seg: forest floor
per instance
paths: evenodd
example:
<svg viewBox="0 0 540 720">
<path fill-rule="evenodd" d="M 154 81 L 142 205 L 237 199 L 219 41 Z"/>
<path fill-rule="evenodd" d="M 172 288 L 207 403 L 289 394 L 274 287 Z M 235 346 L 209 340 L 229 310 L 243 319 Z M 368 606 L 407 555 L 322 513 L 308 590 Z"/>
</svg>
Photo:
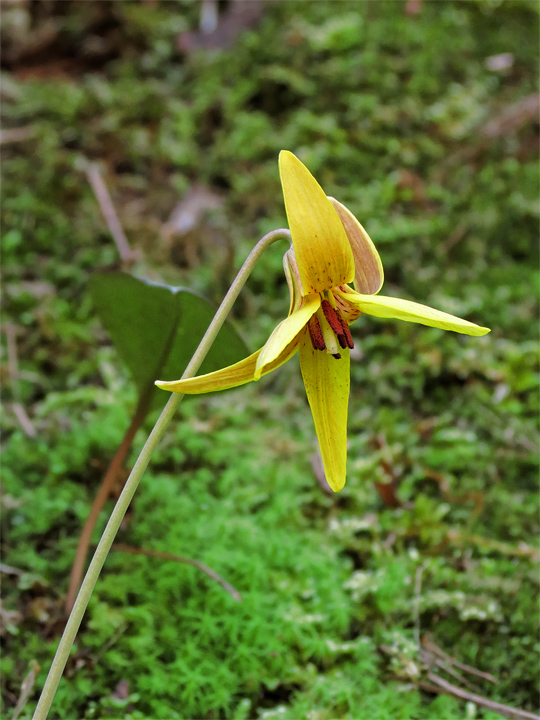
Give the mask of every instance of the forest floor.
<svg viewBox="0 0 540 720">
<path fill-rule="evenodd" d="M 277 168 L 278 151 L 285 147 L 299 156 L 326 190 L 350 208 L 370 232 L 386 267 L 384 293 L 414 300 L 493 328 L 479 339 L 364 315 L 351 327 L 356 346 L 351 365 L 348 480 L 339 495 L 326 492 L 313 427 L 296 358 L 263 380 L 226 393 L 186 399 L 152 460 L 119 535 L 122 547 L 189 557 L 211 567 L 241 594 L 240 602 L 196 566 L 113 549 L 91 601 L 51 712 L 51 718 L 335 720 L 453 720 L 501 717 L 493 703 L 512 706 L 516 719 L 538 711 L 538 194 L 538 8 L 535 2 L 297 2 L 224 4 L 215 33 L 198 32 L 201 4 L 164 2 L 22 2 L 2 7 L 3 353 L 1 380 L 4 398 L 2 541 L 2 716 L 11 717 L 28 673 L 38 673 L 18 720 L 29 720 L 64 625 L 64 604 L 78 540 L 104 473 L 130 422 L 136 402 L 136 388 L 97 316 L 87 288 L 94 271 L 120 267 L 118 253 L 88 177 L 90 167 L 105 182 L 136 260 L 130 272 L 150 280 L 192 288 L 217 304 L 257 238 L 286 222 Z M 280 245 L 266 252 L 233 310 L 234 323 L 253 352 L 289 310 Z M 153 412 L 136 435 L 127 465 L 133 462 L 156 416 Z M 93 533 L 96 543 L 112 505 L 110 500 Z"/>
</svg>

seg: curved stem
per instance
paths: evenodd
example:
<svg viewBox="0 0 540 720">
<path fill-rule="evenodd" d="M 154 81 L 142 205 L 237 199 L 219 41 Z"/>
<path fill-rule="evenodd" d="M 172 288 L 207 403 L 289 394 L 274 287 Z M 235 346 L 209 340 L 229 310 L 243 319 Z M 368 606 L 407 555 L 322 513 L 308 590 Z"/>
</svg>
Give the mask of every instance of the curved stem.
<svg viewBox="0 0 540 720">
<path fill-rule="evenodd" d="M 135 463 L 122 492 L 113 510 L 87 571 L 61 639 L 32 720 L 46 720 L 51 705 L 77 633 L 95 585 L 118 530 L 143 474 L 157 445 L 183 397 L 183 394 L 172 394 L 152 430 Z M 237 275 L 181 378 L 193 377 L 201 365 L 241 290 L 256 263 L 266 248 L 276 240 L 284 238 L 290 239 L 290 232 L 284 228 L 269 233 L 262 238 L 253 249 Z"/>
<path fill-rule="evenodd" d="M 125 459 L 131 447 L 132 442 L 137 431 L 141 426 L 147 414 L 154 386 L 150 385 L 150 392 L 146 392 L 141 398 L 136 409 L 130 425 L 107 470 L 98 492 L 94 500 L 88 517 L 81 533 L 70 577 L 70 581 L 65 603 L 66 618 L 72 610 L 82 577 L 87 554 L 94 527 L 115 483 L 118 478 Z"/>
</svg>

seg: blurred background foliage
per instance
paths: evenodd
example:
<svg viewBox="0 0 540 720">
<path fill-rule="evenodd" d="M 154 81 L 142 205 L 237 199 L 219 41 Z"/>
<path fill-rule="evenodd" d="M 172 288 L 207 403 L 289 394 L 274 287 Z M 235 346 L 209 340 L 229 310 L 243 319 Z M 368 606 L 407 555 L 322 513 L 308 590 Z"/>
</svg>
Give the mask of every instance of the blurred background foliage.
<svg viewBox="0 0 540 720">
<path fill-rule="evenodd" d="M 51 718 L 230 718 L 432 720 L 499 717 L 489 710 L 429 690 L 426 678 L 433 672 L 464 688 L 463 682 L 441 671 L 417 644 L 419 637 L 498 680 L 474 677 L 470 691 L 529 711 L 538 709 L 538 558 L 537 435 L 538 403 L 538 4 L 531 2 L 222 2 L 216 30 L 200 32 L 202 4 L 196 2 L 23 0 L 2 4 L 2 146 L 4 477 L 3 508 L 2 698 L 9 713 L 34 659 L 42 668 L 22 718 L 29 718 L 61 631 L 66 587 L 77 540 L 99 483 L 133 413 L 136 392 L 95 315 L 88 290 L 92 272 L 118 266 L 118 256 L 83 168 L 97 162 L 136 257 L 133 272 L 152 280 L 190 287 L 218 303 L 251 246 L 263 233 L 286 223 L 277 170 L 278 151 L 289 148 L 304 161 L 328 193 L 345 203 L 365 225 L 381 253 L 386 273 L 385 293 L 413 299 L 493 328 L 482 340 L 363 317 L 352 328 L 356 345 L 350 406 L 348 483 L 338 496 L 324 493 L 311 418 L 295 360 L 262 381 L 230 393 L 187 400 L 152 461 L 118 540 L 127 545 L 197 558 L 221 574 L 243 595 L 240 604 L 194 567 L 113 551 L 91 602 Z M 232 315 L 251 349 L 259 347 L 289 308 L 280 247 L 274 246 L 257 267 Z M 150 425 L 135 438 L 133 459 Z"/>
</svg>

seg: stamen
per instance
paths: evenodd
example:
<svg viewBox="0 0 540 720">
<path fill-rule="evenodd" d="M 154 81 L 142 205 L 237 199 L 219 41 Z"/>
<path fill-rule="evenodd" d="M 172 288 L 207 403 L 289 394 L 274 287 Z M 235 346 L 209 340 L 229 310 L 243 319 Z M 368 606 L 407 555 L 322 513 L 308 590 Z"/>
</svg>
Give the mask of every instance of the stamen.
<svg viewBox="0 0 540 720">
<path fill-rule="evenodd" d="M 323 298 L 321 305 L 324 315 L 333 331 L 338 336 L 343 333 L 342 327 L 339 316 L 338 316 L 336 311 L 331 305 L 329 301 Z"/>
<path fill-rule="evenodd" d="M 351 349 L 354 347 L 354 343 L 347 323 L 344 319 L 340 317 L 341 323 L 342 323 L 343 333 L 346 340 L 346 346 Z"/>
<path fill-rule="evenodd" d="M 320 325 L 319 320 L 316 315 L 313 315 L 308 323 L 308 329 L 311 341 L 314 349 L 319 350 L 325 350 L 326 346 L 324 340 L 322 331 Z"/>
<path fill-rule="evenodd" d="M 321 305 L 324 315 L 332 329 L 336 335 L 341 348 L 353 348 L 354 344 L 347 322 L 342 317 L 338 310 L 332 306 L 328 300 L 323 299 Z"/>
<path fill-rule="evenodd" d="M 332 357 L 336 359 L 341 359 L 341 355 L 339 353 L 335 353 L 331 355 L 333 356 Z"/>
</svg>

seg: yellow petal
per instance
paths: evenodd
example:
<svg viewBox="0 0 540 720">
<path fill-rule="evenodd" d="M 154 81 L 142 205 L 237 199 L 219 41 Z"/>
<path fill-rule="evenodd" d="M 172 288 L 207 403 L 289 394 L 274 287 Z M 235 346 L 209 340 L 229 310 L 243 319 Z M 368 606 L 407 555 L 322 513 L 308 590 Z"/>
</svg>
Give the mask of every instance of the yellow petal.
<svg viewBox="0 0 540 720">
<path fill-rule="evenodd" d="M 469 335 L 480 336 L 487 334 L 490 330 L 454 316 L 417 303 L 392 297 L 364 295 L 352 291 L 345 293 L 336 290 L 334 292 L 339 294 L 349 304 L 367 314 L 383 318 L 393 318 L 416 323 Z"/>
<path fill-rule="evenodd" d="M 266 343 L 257 361 L 254 379 L 258 380 L 265 370 L 266 366 L 274 361 L 282 352 L 299 334 L 312 316 L 319 308 L 321 304 L 321 299 L 319 295 L 309 295 L 303 298 L 302 305 L 277 326 Z"/>
<path fill-rule="evenodd" d="M 315 350 L 312 345 L 307 332 L 300 343 L 300 363 L 305 386 L 314 421 L 327 482 L 335 493 L 343 488 L 346 478 L 347 442 L 347 421 L 350 379 L 350 358 L 348 349 L 340 350 L 342 357 L 338 361 L 327 352 Z"/>
<path fill-rule="evenodd" d="M 354 280 L 355 288 L 358 292 L 366 294 L 374 294 L 380 291 L 384 280 L 384 274 L 382 262 L 373 242 L 363 227 L 352 213 L 343 205 L 332 197 L 328 198 L 341 220 L 349 240 L 353 254 L 355 267 L 355 275 Z"/>
<path fill-rule="evenodd" d="M 286 210 L 294 248 L 304 292 L 307 294 L 321 292 L 352 281 L 354 276 L 354 261 L 352 251 L 343 226 L 336 212 L 320 186 L 305 166 L 291 153 L 284 150 L 279 155 L 279 166 Z"/>
<path fill-rule="evenodd" d="M 257 360 L 262 352 L 262 348 L 249 357 L 235 364 L 215 372 L 189 379 L 173 381 L 156 381 L 155 384 L 162 389 L 185 394 L 198 394 L 223 390 L 239 386 L 255 380 L 255 371 Z M 287 346 L 286 346 L 274 361 L 266 365 L 261 375 L 265 375 L 283 364 L 295 354 L 298 348 L 297 338 Z"/>
</svg>

